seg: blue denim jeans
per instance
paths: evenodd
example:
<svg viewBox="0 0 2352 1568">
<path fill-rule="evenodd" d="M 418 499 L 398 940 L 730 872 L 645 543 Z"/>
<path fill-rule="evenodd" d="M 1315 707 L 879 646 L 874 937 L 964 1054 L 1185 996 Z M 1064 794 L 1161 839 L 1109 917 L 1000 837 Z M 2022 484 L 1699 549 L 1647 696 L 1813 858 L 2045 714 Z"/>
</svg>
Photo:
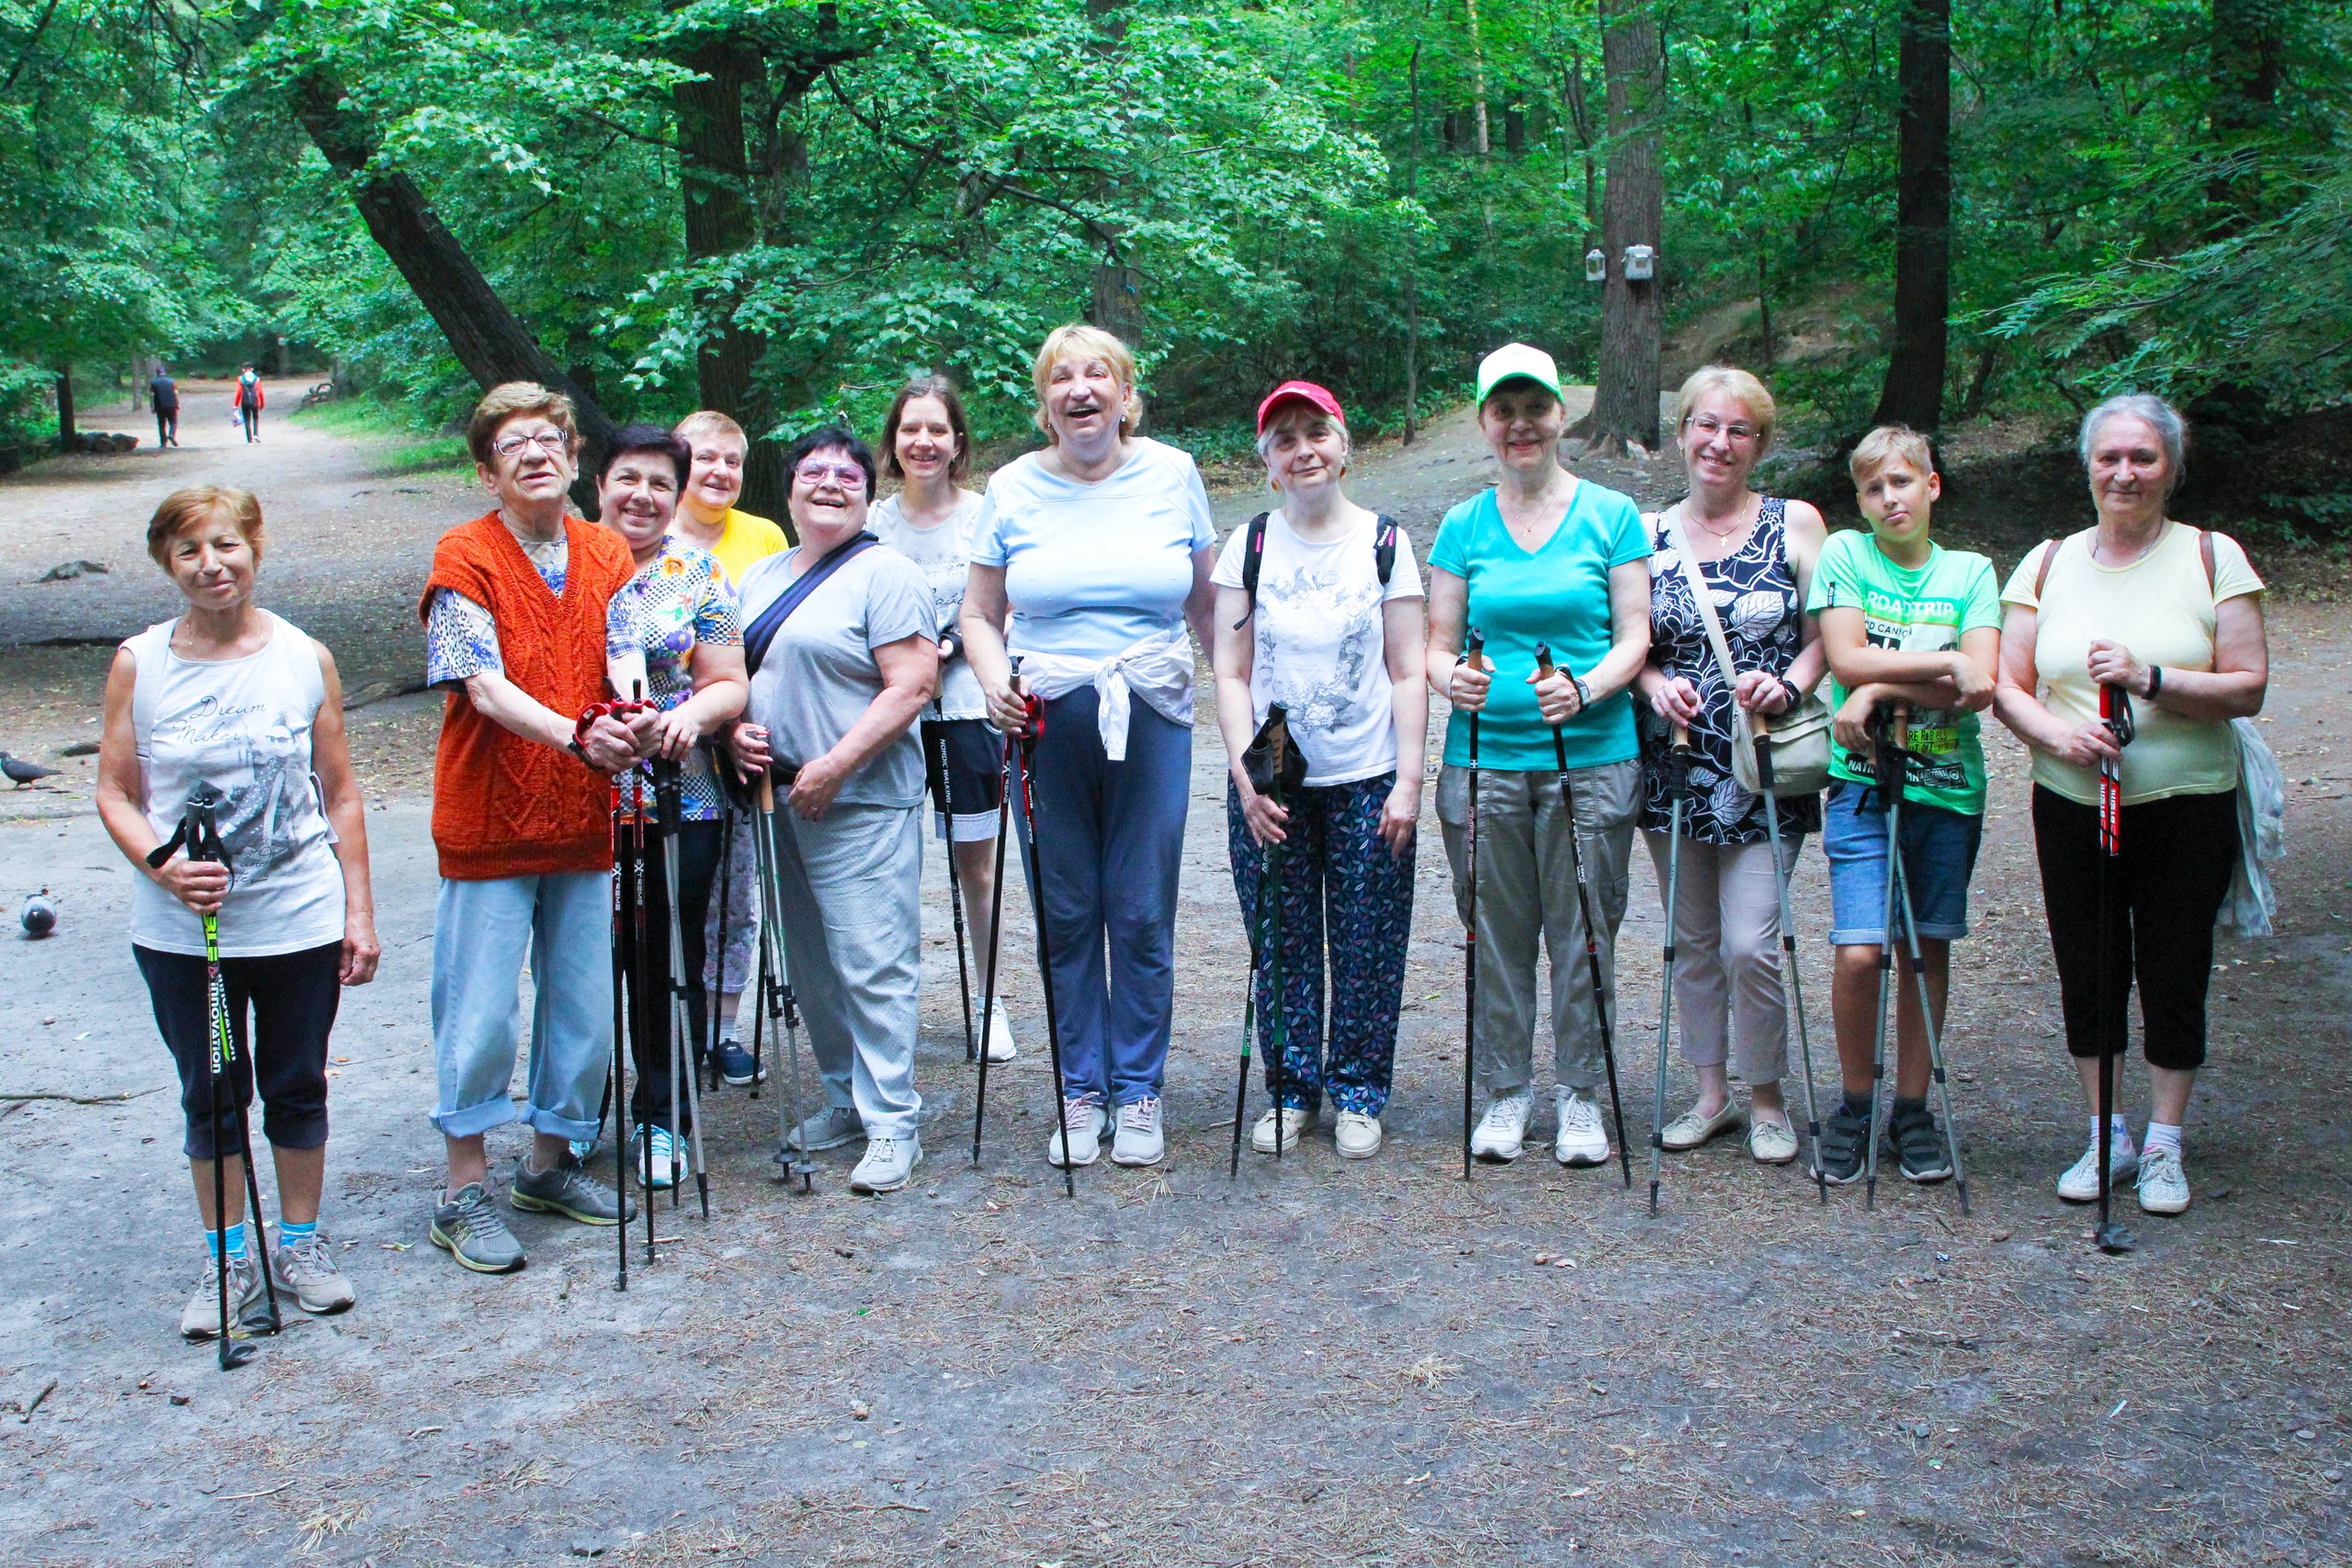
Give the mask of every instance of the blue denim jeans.
<svg viewBox="0 0 2352 1568">
<path fill-rule="evenodd" d="M 431 1000 L 437 1085 L 434 1123 L 447 1137 L 468 1137 L 518 1120 L 527 1121 L 536 1132 L 574 1140 L 596 1137 L 601 1094 L 611 1066 L 613 1007 L 611 928 L 612 873 L 592 872 L 474 881 L 442 880 L 436 907 Z M 526 952 L 530 955 L 536 992 L 526 1111 L 518 1111 L 509 1097 L 517 1048 L 518 987 Z"/>
<path fill-rule="evenodd" d="M 1824 811 L 1824 850 L 1829 864 L 1833 908 L 1831 943 L 1878 947 L 1886 931 L 1887 855 L 1886 815 L 1873 789 L 1839 779 L 1828 790 Z M 1980 843 L 1983 820 L 1920 802 L 1905 795 L 1901 807 L 1902 858 L 1917 935 L 1924 940 L 1955 941 L 1967 935 L 1968 890 Z"/>
</svg>

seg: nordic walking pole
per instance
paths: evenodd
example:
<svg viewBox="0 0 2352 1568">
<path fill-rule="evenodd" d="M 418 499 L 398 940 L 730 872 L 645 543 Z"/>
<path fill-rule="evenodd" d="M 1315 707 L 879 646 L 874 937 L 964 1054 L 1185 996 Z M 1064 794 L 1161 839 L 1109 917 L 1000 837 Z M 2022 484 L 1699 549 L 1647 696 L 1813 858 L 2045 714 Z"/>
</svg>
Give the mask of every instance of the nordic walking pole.
<svg viewBox="0 0 2352 1568">
<path fill-rule="evenodd" d="M 682 771 L 678 762 L 656 757 L 653 763 L 660 833 L 663 839 L 664 881 L 668 902 L 669 1011 L 674 1083 L 683 1077 L 691 1131 L 693 1164 L 702 1216 L 707 1222 L 710 1216 L 707 1177 L 704 1160 L 702 1119 L 698 1098 L 700 1066 L 692 1062 L 691 1011 L 685 971 L 680 859 L 683 850 Z M 674 1098 L 672 1108 L 674 1153 L 679 1109 Z M 673 1208 L 677 1202 L 677 1185 L 673 1179 Z"/>
<path fill-rule="evenodd" d="M 1892 844 L 1890 861 L 1900 893 L 1902 919 L 1920 1009 L 1933 1081 L 1937 1087 L 1943 1115 L 1947 1150 L 1963 1216 L 1970 1213 L 1966 1181 L 1940 1043 L 1940 1030 L 1931 1011 L 1907 882 L 1907 867 L 1903 860 L 1899 843 Z"/>
<path fill-rule="evenodd" d="M 1894 953 L 1894 926 L 1902 908 L 1901 891 L 1896 875 L 1900 840 L 1900 806 L 1908 777 L 1903 750 L 1909 719 L 1908 704 L 1899 701 L 1873 715 L 1873 773 L 1885 824 L 1887 848 L 1876 1017 L 1873 1036 L 1871 1077 L 1872 1100 L 1866 1134 L 1865 1208 L 1873 1210 L 1882 1114 L 1889 1111 L 1884 1087 L 1884 1053 Z"/>
<path fill-rule="evenodd" d="M 629 775 L 629 801 L 628 884 L 631 1032 L 634 1043 L 641 1045 L 651 1038 L 649 911 L 647 908 L 645 852 L 647 831 L 643 773 L 634 768 Z M 640 1190 L 646 1194 L 647 1226 L 644 1259 L 649 1265 L 659 1258 L 651 1151 L 650 1135 L 640 1140 L 641 1171 Z"/>
<path fill-rule="evenodd" d="M 939 715 L 937 757 L 941 786 L 942 813 L 946 821 L 947 872 L 967 1063 L 975 1060 L 979 1053 L 975 1042 L 967 949 L 967 937 L 963 901 L 955 860 L 955 817 L 946 729 L 942 699 L 933 697 L 934 713 Z"/>
<path fill-rule="evenodd" d="M 616 781 L 612 793 L 612 839 L 615 865 L 611 922 L 613 995 L 612 1066 L 607 1087 L 615 1120 L 616 1196 L 624 1218 L 615 1228 L 618 1243 L 616 1291 L 626 1292 L 628 1288 L 628 1224 L 626 1221 L 628 1180 L 628 1136 L 619 1129 L 627 1124 L 628 1109 L 624 1061 L 628 1049 L 623 933 L 625 915 L 621 865 L 622 811 Z"/>
<path fill-rule="evenodd" d="M 1479 709 L 1468 713 L 1467 849 L 1465 857 L 1468 888 L 1465 931 L 1465 1003 L 1462 1106 L 1463 1179 L 1471 1180 L 1477 961 L 1477 855 L 1479 830 Z M 1468 627 L 1465 636 L 1465 646 L 1457 657 L 1457 668 L 1468 663 L 1482 673 L 1489 671 L 1483 651 L 1484 637 L 1476 627 Z"/>
<path fill-rule="evenodd" d="M 1261 876 L 1273 884 L 1273 897 L 1269 910 L 1266 963 L 1270 982 L 1271 1019 L 1270 1061 L 1274 1123 L 1275 1156 L 1279 1162 L 1283 1153 L 1284 1102 L 1287 1044 L 1281 925 L 1283 857 L 1283 842 L 1264 846 Z M 1273 803 L 1283 807 L 1283 779 L 1289 742 L 1285 719 L 1272 736 Z"/>
<path fill-rule="evenodd" d="M 1820 1203 L 1826 1203 L 1826 1179 L 1820 1157 L 1820 1128 L 1807 1023 L 1804 1008 L 1789 888 L 1789 873 L 1782 857 L 1768 715 L 1752 713 L 1757 774 L 1766 807 L 1767 824 L 1775 873 L 1782 953 L 1797 1027 L 1806 1097 L 1807 1133 L 1814 1145 L 1814 1169 Z"/>
<path fill-rule="evenodd" d="M 712 982 L 707 988 L 705 1058 L 709 1065 L 714 1092 L 718 1089 L 722 1077 L 717 1058 L 726 974 L 728 905 L 731 893 L 731 853 L 734 831 L 733 813 L 723 786 L 717 785 L 717 759 L 712 759 L 714 787 L 719 813 L 720 832 L 715 929 L 717 942 L 707 942 L 707 957 L 712 972 Z M 757 1075 L 755 1070 L 752 1090 L 756 1098 Z"/>
<path fill-rule="evenodd" d="M 1627 1144 L 1614 1054 L 1609 994 L 1605 989 L 1579 829 L 1576 816 L 1573 785 L 1567 763 L 1562 727 L 1552 726 L 1563 807 L 1567 818 L 1567 831 L 1590 983 L 1602 1046 L 1624 1186 L 1631 1190 L 1630 1152 Z M 1549 678 L 1555 671 L 1547 644 L 1540 642 L 1535 647 L 1539 678 Z"/>
<path fill-rule="evenodd" d="M 1042 848 L 1037 839 L 1034 795 L 1034 752 L 1046 727 L 1045 702 L 1033 694 L 1023 694 L 1026 714 L 1020 737 L 1022 808 L 1026 833 L 1024 871 L 1031 888 L 1042 987 L 1053 1074 L 1052 1096 L 1056 1121 L 1061 1135 L 1066 1196 L 1074 1199 L 1074 1171 L 1064 1100 L 1062 1056 L 1051 968 L 1050 945 L 1041 874 Z M 1015 692 L 1019 692 L 1017 660 L 1014 665 Z"/>
<path fill-rule="evenodd" d="M 1651 1144 L 1649 1207 L 1652 1216 L 1657 1213 L 1662 1166 L 1664 1113 L 1672 1010 L 1676 944 L 1679 846 L 1691 749 L 1688 727 L 1679 722 L 1674 724 L 1667 776 L 1669 808 L 1669 840 L 1666 895 L 1664 902 L 1665 930 Z"/>
<path fill-rule="evenodd" d="M 2118 1254 L 2132 1250 L 2137 1243 L 2129 1231 L 2113 1221 L 2110 1216 L 2112 1123 L 2116 1066 L 2109 1019 L 2115 882 L 2120 855 L 2120 748 L 2133 739 L 2135 726 L 2129 695 L 2119 687 L 2102 683 L 2099 688 L 2101 718 L 2119 749 L 2117 757 L 2102 757 L 2099 766 L 2099 837 L 2101 852 L 2098 875 L 2099 945 L 2097 968 L 2099 1066 L 2098 1157 L 2099 1173 L 2098 1220 L 2093 1235 L 2097 1245 L 2104 1252 Z"/>
<path fill-rule="evenodd" d="M 780 1042 L 786 1055 L 788 1103 L 779 1107 L 780 1117 L 790 1116 L 794 1130 L 801 1126 L 802 1100 L 797 1029 L 797 1001 L 791 985 L 788 956 L 781 926 L 781 870 L 776 849 L 773 772 L 763 772 L 755 792 L 759 818 L 754 833 L 755 859 L 760 870 L 763 908 L 758 928 L 767 987 L 763 1000 L 769 1012 L 771 1037 Z M 781 1179 L 787 1182 L 796 1175 L 802 1179 L 805 1192 L 811 1190 L 814 1168 L 805 1150 L 795 1156 L 788 1132 L 781 1134 L 775 1161 L 781 1168 Z"/>
<path fill-rule="evenodd" d="M 997 998 L 1003 907 L 1005 846 L 1010 831 L 1010 809 L 1012 795 L 1012 747 L 1006 742 L 1000 766 L 1000 795 L 990 905 L 990 945 L 985 967 L 980 1032 L 982 1043 L 978 1063 L 972 1149 L 972 1163 L 979 1161 L 984 1122 L 989 1063 L 985 1043 L 992 1030 Z"/>
<path fill-rule="evenodd" d="M 1240 1041 L 1236 1101 L 1229 1162 L 1229 1179 L 1237 1179 L 1250 1077 L 1251 1051 L 1254 1041 L 1256 987 L 1261 961 L 1267 885 L 1261 870 L 1257 899 L 1248 928 L 1250 959 Z"/>
</svg>

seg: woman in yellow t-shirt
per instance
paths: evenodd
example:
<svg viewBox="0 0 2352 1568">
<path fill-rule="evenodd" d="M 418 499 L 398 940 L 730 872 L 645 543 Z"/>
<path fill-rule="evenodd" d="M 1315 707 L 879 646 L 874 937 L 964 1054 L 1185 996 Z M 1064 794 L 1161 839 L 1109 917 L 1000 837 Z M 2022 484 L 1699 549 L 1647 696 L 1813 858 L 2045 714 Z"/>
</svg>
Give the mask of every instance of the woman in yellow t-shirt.
<svg viewBox="0 0 2352 1568">
<path fill-rule="evenodd" d="M 775 522 L 737 509 L 750 443 L 742 428 L 725 413 L 706 410 L 689 414 L 672 432 L 689 446 L 692 460 L 687 483 L 672 525 L 673 534 L 716 555 L 730 591 L 739 587 L 752 565 L 787 547 L 789 540 Z M 757 915 L 754 867 L 751 834 L 739 829 L 726 836 L 729 863 L 723 876 L 727 894 L 723 911 L 714 898 L 706 937 L 705 987 L 718 986 L 720 1000 L 720 1032 L 714 1052 L 720 1073 L 730 1085 L 746 1085 L 765 1075 L 740 1043 L 737 1021 L 741 993 L 749 978 Z"/>
<path fill-rule="evenodd" d="M 2081 426 L 2080 447 L 2098 519 L 2096 526 L 2030 551 L 2008 582 L 1996 712 L 2034 753 L 2033 823 L 2068 1043 L 2090 1108 L 2091 1147 L 2058 1181 L 2062 1199 L 2090 1202 L 2100 1193 L 2098 1111 L 2101 1053 L 2124 1054 L 2129 988 L 2138 979 L 2153 1102 L 2143 1146 L 2136 1156 L 2121 1115 L 2115 1114 L 2109 1168 L 2117 1181 L 2137 1177 L 2140 1205 L 2148 1213 L 2180 1213 L 2191 1199 L 2180 1156 L 2180 1131 L 2196 1071 L 2205 1061 L 2205 1013 L 2214 922 L 2240 856 L 2237 749 L 2229 720 L 2260 711 L 2268 669 L 2258 579 L 2236 541 L 2167 520 L 2165 502 L 2182 473 L 2185 423 L 2160 398 L 2128 394 L 2092 409 Z M 2098 764 L 2120 754 L 2122 790 L 2115 893 L 2120 908 L 2101 964 Z M 2137 735 L 2120 750 L 2098 716 L 2102 685 L 2130 695 Z"/>
</svg>

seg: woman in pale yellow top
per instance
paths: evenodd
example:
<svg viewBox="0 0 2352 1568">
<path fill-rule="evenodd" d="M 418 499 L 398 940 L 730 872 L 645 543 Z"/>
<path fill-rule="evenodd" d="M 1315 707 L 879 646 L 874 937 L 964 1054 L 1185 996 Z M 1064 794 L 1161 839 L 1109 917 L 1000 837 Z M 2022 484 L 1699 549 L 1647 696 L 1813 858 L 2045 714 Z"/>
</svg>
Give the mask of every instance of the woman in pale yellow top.
<svg viewBox="0 0 2352 1568">
<path fill-rule="evenodd" d="M 718 557 L 731 587 L 739 587 L 751 565 L 788 547 L 789 540 L 775 521 L 738 510 L 734 504 L 741 496 L 749 446 L 745 433 L 734 420 L 717 411 L 699 411 L 680 421 L 672 433 L 687 442 L 692 453 L 692 469 L 672 532 Z"/>
<path fill-rule="evenodd" d="M 2122 1115 L 2114 1114 L 2109 1168 L 2116 1182 L 2137 1179 L 2140 1207 L 2151 1213 L 2180 1213 L 2191 1200 L 2181 1159 L 2180 1131 L 2196 1071 L 2205 1061 L 2205 1013 L 2214 922 L 2240 858 L 2238 747 L 2229 721 L 2260 711 L 2268 676 L 2260 582 L 2236 541 L 2167 519 L 2165 503 L 2182 474 L 2185 423 L 2162 399 L 2136 394 L 2109 399 L 2085 417 L 2079 445 L 2098 520 L 2096 526 L 2030 551 L 2008 582 L 1996 705 L 1999 718 L 2033 750 L 2033 822 L 2069 1050 L 2080 1072 L 2092 1134 L 2089 1150 L 2057 1182 L 2062 1199 L 2089 1202 L 2099 1196 L 2098 1107 L 2101 1054 L 2123 1055 L 2129 991 L 2137 978 L 2153 1101 L 2143 1147 L 2136 1155 Z M 2114 875 L 2119 906 L 2101 962 L 2098 765 L 2120 755 L 2122 805 Z M 2137 733 L 2120 749 L 2099 717 L 2100 687 L 2129 694 Z"/>
</svg>

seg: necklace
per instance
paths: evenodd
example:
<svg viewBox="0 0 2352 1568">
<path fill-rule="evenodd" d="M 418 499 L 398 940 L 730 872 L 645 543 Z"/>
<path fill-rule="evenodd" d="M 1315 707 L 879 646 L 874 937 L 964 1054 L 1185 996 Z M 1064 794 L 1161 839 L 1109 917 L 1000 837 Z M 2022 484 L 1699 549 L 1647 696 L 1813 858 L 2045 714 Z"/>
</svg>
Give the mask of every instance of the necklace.
<svg viewBox="0 0 2352 1568">
<path fill-rule="evenodd" d="M 1728 541 L 1744 528 L 1747 522 L 1747 510 L 1744 503 L 1742 509 L 1732 517 L 1730 528 L 1717 529 L 1703 515 L 1694 519 L 1702 531 L 1720 543 Z M 1687 497 L 1680 504 L 1680 510 L 1686 520 L 1692 517 L 1690 501 Z"/>
<path fill-rule="evenodd" d="M 2157 527 L 2148 541 L 2124 559 L 2098 562 L 2113 570 L 2135 564 L 2148 555 L 2165 536 L 2168 531 L 2168 521 L 2160 519 Z M 2099 541 L 2095 534 L 2092 554 L 2096 562 L 2099 554 Z"/>
</svg>

